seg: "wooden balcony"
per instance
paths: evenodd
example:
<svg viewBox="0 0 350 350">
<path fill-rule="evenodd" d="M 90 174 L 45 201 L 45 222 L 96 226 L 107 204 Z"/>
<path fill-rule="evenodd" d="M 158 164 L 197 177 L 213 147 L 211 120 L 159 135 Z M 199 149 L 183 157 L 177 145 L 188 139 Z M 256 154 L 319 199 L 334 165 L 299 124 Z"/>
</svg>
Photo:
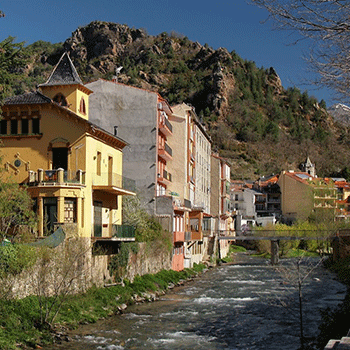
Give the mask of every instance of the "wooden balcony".
<svg viewBox="0 0 350 350">
<path fill-rule="evenodd" d="M 185 240 L 185 232 L 183 231 L 174 231 L 174 242 L 184 242 Z"/>
</svg>

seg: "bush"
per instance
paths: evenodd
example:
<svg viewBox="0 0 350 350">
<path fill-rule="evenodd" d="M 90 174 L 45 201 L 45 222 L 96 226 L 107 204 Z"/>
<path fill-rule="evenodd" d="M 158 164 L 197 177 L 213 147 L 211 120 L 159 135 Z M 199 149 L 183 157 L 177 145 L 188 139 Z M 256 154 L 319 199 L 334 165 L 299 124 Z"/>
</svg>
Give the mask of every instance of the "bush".
<svg viewBox="0 0 350 350">
<path fill-rule="evenodd" d="M 26 268 L 33 266 L 36 261 L 36 252 L 35 248 L 26 245 L 22 245 L 18 244 L 14 245 L 11 244 L 6 246 L 0 247 L 0 275 L 12 274 L 13 275 L 19 274 L 21 272 Z"/>
</svg>

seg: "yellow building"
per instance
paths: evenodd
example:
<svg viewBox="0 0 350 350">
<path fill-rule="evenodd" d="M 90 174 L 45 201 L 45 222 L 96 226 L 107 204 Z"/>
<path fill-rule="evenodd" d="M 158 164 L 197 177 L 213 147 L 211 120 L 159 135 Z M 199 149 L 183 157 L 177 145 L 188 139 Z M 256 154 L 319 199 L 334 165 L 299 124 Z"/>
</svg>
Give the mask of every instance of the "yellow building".
<svg viewBox="0 0 350 350">
<path fill-rule="evenodd" d="M 336 193 L 337 191 L 333 181 L 327 178 L 325 179 L 313 177 L 309 174 L 304 172 L 284 171 L 279 175 L 278 185 L 280 186 L 281 194 L 281 203 L 282 215 L 286 221 L 305 220 L 309 218 L 313 218 L 317 220 L 330 218 L 334 218 L 337 206 L 337 197 Z"/>
<path fill-rule="evenodd" d="M 82 237 L 112 237 L 122 222 L 121 211 L 123 195 L 133 194 L 122 175 L 122 151 L 127 143 L 121 139 L 112 135 L 88 121 L 89 95 L 93 92 L 84 86 L 67 53 L 65 53 L 57 64 L 47 82 L 39 86 L 39 91 L 9 98 L 5 102 L 2 108 L 2 119 L 0 123 L 0 136 L 3 143 L 2 154 L 2 162 L 8 176 L 18 183 L 27 185 L 29 193 L 34 200 L 39 219 L 38 235 L 42 236 L 52 232 L 57 225 L 72 225 Z"/>
</svg>

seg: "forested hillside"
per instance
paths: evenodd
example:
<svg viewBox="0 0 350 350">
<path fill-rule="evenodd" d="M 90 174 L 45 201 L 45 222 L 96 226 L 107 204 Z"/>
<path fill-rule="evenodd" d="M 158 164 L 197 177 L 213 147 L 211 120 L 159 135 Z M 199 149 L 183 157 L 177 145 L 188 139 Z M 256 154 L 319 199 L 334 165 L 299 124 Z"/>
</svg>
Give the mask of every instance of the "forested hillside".
<svg viewBox="0 0 350 350">
<path fill-rule="evenodd" d="M 11 78 L 12 89 L 9 93 L 16 94 L 32 89 L 45 80 L 64 50 L 68 51 L 85 83 L 100 77 L 111 79 L 115 73 L 115 67 L 123 67 L 118 77 L 119 82 L 157 91 L 172 104 L 184 102 L 194 105 L 198 115 L 206 126 L 213 140 L 213 148 L 218 149 L 221 155 L 229 159 L 232 165 L 232 178 L 254 178 L 287 169 L 296 169 L 308 154 L 316 164 L 317 174 L 321 176 L 346 176 L 349 172 L 346 165 L 350 162 L 349 138 L 349 128 L 335 122 L 327 112 L 324 101 L 318 101 L 307 93 L 296 88 L 284 89 L 277 73 L 272 67 L 257 67 L 254 62 L 241 59 L 235 52 L 228 52 L 225 48 L 213 49 L 206 44 L 202 45 L 176 33 L 162 33 L 156 36 L 149 36 L 146 31 L 114 23 L 93 22 L 88 25 L 78 29 L 63 43 L 53 44 L 40 41 L 24 47 L 22 55 L 26 62 L 22 69 L 16 70 Z"/>
</svg>

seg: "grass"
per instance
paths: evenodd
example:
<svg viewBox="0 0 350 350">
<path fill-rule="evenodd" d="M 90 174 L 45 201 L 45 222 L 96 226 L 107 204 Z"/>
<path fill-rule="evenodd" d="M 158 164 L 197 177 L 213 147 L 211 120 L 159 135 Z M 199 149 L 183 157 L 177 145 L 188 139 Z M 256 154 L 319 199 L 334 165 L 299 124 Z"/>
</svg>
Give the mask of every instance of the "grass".
<svg viewBox="0 0 350 350">
<path fill-rule="evenodd" d="M 169 283 L 177 284 L 179 281 L 195 276 L 206 268 L 205 264 L 200 264 L 188 269 L 178 272 L 171 270 L 163 270 L 156 274 L 150 274 L 142 276 L 137 276 L 133 282 L 125 280 L 124 286 L 118 285 L 106 288 L 99 288 L 93 287 L 83 294 L 73 295 L 64 303 L 56 320 L 56 324 L 70 328 L 74 328 L 83 323 L 93 323 L 100 319 L 113 315 L 121 304 L 132 304 L 134 294 L 141 295 L 143 293 L 167 290 Z M 0 300 L 0 350 L 9 350 L 18 349 L 18 346 L 30 348 L 34 348 L 38 345 L 42 347 L 46 344 L 52 343 L 53 339 L 50 326 L 40 324 L 40 309 L 38 296 L 31 296 L 20 300 Z"/>
<path fill-rule="evenodd" d="M 290 248 L 286 253 L 279 257 L 282 259 L 285 258 L 309 257 L 318 257 L 320 256 L 319 253 L 311 251 L 304 250 L 296 248 Z M 252 254 L 252 256 L 261 258 L 270 259 L 271 259 L 271 254 L 268 252 L 260 252 Z"/>
<path fill-rule="evenodd" d="M 234 258 L 233 254 L 235 253 L 242 252 L 246 252 L 246 248 L 245 248 L 241 246 L 234 245 L 230 245 L 229 250 L 229 251 L 226 257 L 221 259 L 222 262 L 227 263 L 232 262 Z"/>
</svg>

